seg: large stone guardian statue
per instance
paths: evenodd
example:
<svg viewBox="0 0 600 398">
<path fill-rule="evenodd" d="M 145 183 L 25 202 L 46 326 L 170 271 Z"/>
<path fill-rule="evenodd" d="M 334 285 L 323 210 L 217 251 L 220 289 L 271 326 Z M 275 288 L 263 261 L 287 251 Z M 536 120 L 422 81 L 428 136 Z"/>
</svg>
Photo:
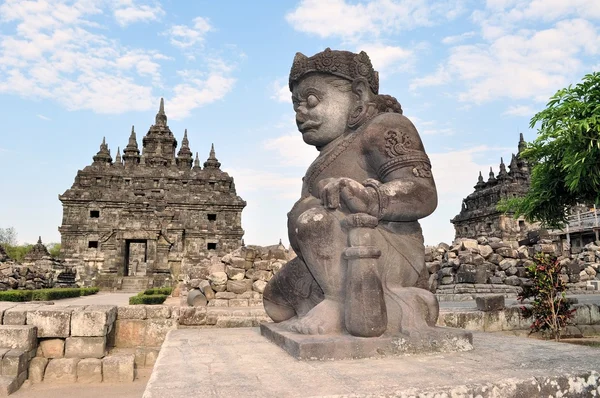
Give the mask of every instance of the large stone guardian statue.
<svg viewBox="0 0 600 398">
<path fill-rule="evenodd" d="M 319 153 L 304 177 L 301 197 L 288 214 L 288 232 L 291 245 L 298 255 L 270 280 L 264 292 L 264 308 L 275 324 L 262 325 L 262 333 L 298 357 L 340 358 L 370 356 L 374 353 L 414 352 L 424 350 L 453 350 L 470 348 L 470 334 L 434 328 L 439 310 L 437 298 L 427 289 L 428 274 L 425 264 L 422 232 L 418 220 L 432 213 L 437 205 L 437 195 L 430 162 L 416 128 L 402 113 L 401 106 L 394 97 L 378 94 L 379 85 L 378 76 L 365 52 L 359 54 L 328 49 L 311 57 L 298 53 L 294 60 L 289 79 L 297 125 L 305 143 L 315 146 Z"/>
</svg>

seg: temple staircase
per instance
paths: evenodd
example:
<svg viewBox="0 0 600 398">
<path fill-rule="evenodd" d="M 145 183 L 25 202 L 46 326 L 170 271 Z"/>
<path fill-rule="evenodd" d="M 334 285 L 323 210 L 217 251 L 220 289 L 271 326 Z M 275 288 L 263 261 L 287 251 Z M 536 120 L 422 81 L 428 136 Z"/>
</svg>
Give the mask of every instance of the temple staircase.
<svg viewBox="0 0 600 398">
<path fill-rule="evenodd" d="M 126 292 L 137 293 L 149 288 L 149 284 L 151 284 L 151 278 L 143 276 L 128 276 L 122 278 L 122 282 L 119 291 L 122 292 Z"/>
</svg>

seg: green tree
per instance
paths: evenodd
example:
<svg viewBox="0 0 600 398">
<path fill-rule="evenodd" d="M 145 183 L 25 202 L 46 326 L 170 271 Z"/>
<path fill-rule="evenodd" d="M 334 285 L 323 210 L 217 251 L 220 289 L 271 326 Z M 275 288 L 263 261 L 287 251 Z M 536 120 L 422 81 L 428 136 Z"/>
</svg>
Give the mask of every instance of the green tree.
<svg viewBox="0 0 600 398">
<path fill-rule="evenodd" d="M 60 243 L 48 243 L 50 244 L 46 244 L 46 246 L 50 254 L 53 258 L 59 258 L 60 255 L 61 245 Z"/>
<path fill-rule="evenodd" d="M 18 263 L 21 263 L 25 257 L 34 246 L 30 244 L 16 245 L 10 245 L 6 244 L 8 245 L 4 245 L 5 250 L 7 255 L 13 260 Z"/>
<path fill-rule="evenodd" d="M 536 114 L 530 121 L 530 128 L 538 127 L 538 137 L 528 145 L 522 155 L 529 162 L 531 169 L 531 188 L 525 197 L 508 200 L 500 205 L 500 210 L 514 212 L 516 217 L 523 215 L 530 222 L 539 221 L 550 227 L 559 227 L 564 226 L 569 209 L 576 204 L 599 204 L 600 200 L 600 72 L 595 72 L 585 76 L 580 83 L 560 90 L 552 97 L 544 110 Z"/>
</svg>

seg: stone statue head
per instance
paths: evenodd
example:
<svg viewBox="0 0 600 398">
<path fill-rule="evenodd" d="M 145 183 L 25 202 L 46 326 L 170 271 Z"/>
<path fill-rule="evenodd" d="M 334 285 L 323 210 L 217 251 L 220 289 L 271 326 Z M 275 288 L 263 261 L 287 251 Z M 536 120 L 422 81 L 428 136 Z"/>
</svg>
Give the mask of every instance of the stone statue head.
<svg viewBox="0 0 600 398">
<path fill-rule="evenodd" d="M 328 49 L 309 57 L 297 52 L 290 72 L 289 83 L 296 114 L 296 122 L 305 142 L 320 149 L 344 133 L 348 129 L 356 129 L 370 116 L 382 111 L 392 111 L 401 113 L 401 107 L 393 97 L 378 95 L 379 83 L 378 73 L 374 69 L 368 56 L 364 51 L 357 54 L 346 51 L 339 51 Z"/>
</svg>

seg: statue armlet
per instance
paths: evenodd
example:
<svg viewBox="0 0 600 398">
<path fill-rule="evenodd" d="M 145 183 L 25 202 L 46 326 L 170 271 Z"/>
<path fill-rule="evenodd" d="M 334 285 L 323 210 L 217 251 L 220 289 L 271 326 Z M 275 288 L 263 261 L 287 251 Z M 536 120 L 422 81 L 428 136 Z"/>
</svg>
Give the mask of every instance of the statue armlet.
<svg viewBox="0 0 600 398">
<path fill-rule="evenodd" d="M 412 172 L 416 178 L 417 177 L 429 178 L 432 176 L 431 171 L 431 164 L 429 158 L 425 153 L 419 151 L 415 151 L 391 158 L 382 164 L 377 171 L 377 173 L 381 181 L 386 181 L 389 174 L 397 170 L 408 167 L 412 168 Z"/>
</svg>

